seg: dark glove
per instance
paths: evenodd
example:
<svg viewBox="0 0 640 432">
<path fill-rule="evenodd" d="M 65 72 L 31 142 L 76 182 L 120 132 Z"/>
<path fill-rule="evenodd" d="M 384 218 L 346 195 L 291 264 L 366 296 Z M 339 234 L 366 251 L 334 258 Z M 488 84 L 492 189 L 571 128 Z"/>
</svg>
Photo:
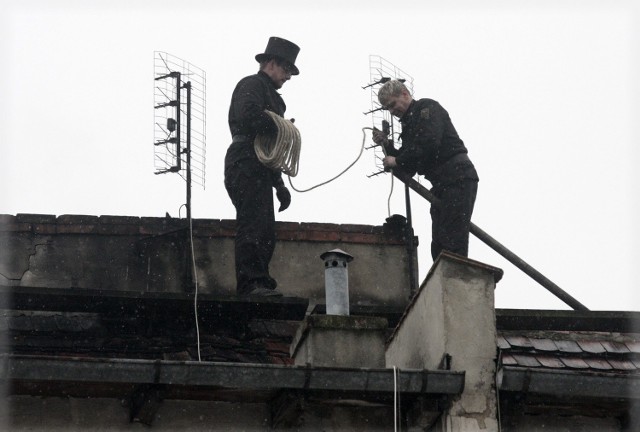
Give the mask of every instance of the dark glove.
<svg viewBox="0 0 640 432">
<path fill-rule="evenodd" d="M 278 212 L 282 212 L 288 208 L 291 202 L 291 195 L 287 187 L 283 184 L 276 187 L 276 194 L 277 198 L 280 203 L 280 208 L 279 206 Z"/>
</svg>

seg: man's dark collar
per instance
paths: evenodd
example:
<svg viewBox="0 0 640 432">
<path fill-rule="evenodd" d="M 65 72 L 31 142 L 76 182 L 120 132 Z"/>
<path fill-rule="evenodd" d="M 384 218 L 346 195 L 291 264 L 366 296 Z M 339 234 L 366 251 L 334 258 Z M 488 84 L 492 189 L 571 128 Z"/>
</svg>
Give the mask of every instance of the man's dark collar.
<svg viewBox="0 0 640 432">
<path fill-rule="evenodd" d="M 404 120 L 406 120 L 411 116 L 413 115 L 412 112 L 413 109 L 417 100 L 413 99 L 412 100 L 409 106 L 403 115 L 400 119 L 401 123 Z"/>
<path fill-rule="evenodd" d="M 275 85 L 273 81 L 269 75 L 264 72 L 265 71 L 260 70 L 257 74 L 259 77 L 265 80 L 274 88 L 275 88 Z"/>
</svg>

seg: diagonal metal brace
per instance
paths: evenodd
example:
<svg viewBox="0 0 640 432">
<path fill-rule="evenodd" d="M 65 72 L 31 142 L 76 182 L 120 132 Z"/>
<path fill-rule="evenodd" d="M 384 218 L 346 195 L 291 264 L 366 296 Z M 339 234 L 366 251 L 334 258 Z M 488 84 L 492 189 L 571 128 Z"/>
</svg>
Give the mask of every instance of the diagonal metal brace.
<svg viewBox="0 0 640 432">
<path fill-rule="evenodd" d="M 589 311 L 589 309 L 578 301 L 547 278 L 480 228 L 471 221 L 470 232 L 498 253 L 553 294 L 572 308 L 579 311 Z M 404 183 L 410 188 L 428 201 L 433 205 L 439 206 L 439 200 L 435 197 L 431 191 L 419 183 L 409 175 L 398 170 L 394 170 L 393 175 Z"/>
</svg>

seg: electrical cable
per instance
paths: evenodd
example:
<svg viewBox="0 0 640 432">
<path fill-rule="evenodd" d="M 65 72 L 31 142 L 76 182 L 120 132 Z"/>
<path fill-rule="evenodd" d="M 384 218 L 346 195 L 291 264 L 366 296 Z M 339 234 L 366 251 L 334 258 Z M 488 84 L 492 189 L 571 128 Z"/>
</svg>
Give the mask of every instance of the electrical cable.
<svg viewBox="0 0 640 432">
<path fill-rule="evenodd" d="M 394 188 L 394 177 L 395 176 L 391 175 L 391 183 L 389 195 L 387 201 L 388 213 L 388 217 L 391 217 L 391 200 Z"/>
<path fill-rule="evenodd" d="M 195 252 L 193 240 L 193 228 L 192 219 L 190 216 L 189 220 L 190 242 L 191 249 L 191 253 L 193 269 L 193 275 L 195 287 L 194 296 L 194 312 L 196 333 L 197 349 L 198 357 L 198 361 L 201 362 L 200 335 L 199 327 L 199 323 L 197 307 L 198 295 L 198 282 L 196 265 L 195 258 Z"/>
<path fill-rule="evenodd" d="M 398 389 L 399 369 L 395 365 L 393 366 L 394 386 L 394 432 L 398 432 L 399 420 L 399 394 Z"/>
<path fill-rule="evenodd" d="M 192 218 L 190 217 L 188 221 L 189 225 L 189 235 L 192 261 L 194 282 L 195 287 L 194 296 L 194 314 L 196 333 L 196 341 L 197 345 L 198 361 L 201 362 L 200 336 L 199 327 L 199 321 L 197 308 L 198 294 L 198 283 L 196 266 L 195 259 L 195 250 L 193 240 L 193 231 Z M 178 216 L 181 217 L 181 211 L 182 207 L 186 207 L 186 204 L 184 204 L 179 207 L 178 212 Z"/>
<path fill-rule="evenodd" d="M 498 349 L 498 356 L 497 360 L 496 365 L 495 381 L 494 381 L 496 393 L 496 404 L 497 416 L 498 432 L 502 432 L 501 416 L 500 403 L 500 390 L 499 375 L 498 377 L 499 372 L 498 368 L 502 362 L 502 350 Z"/>
<path fill-rule="evenodd" d="M 365 129 L 374 130 L 370 127 L 363 127 L 363 139 L 359 154 L 354 161 L 350 164 L 339 174 L 328 180 L 306 189 L 298 189 L 292 184 L 291 177 L 297 176 L 301 143 L 301 137 L 299 131 L 291 121 L 286 120 L 270 111 L 264 110 L 274 121 L 278 129 L 278 133 L 276 137 L 261 135 L 256 136 L 254 143 L 254 149 L 259 160 L 266 166 L 272 169 L 277 169 L 288 175 L 289 179 L 289 183 L 293 190 L 300 193 L 307 192 L 337 179 L 349 170 L 360 158 L 364 150 L 366 136 Z"/>
<path fill-rule="evenodd" d="M 362 155 L 365 147 L 366 137 L 365 130 L 369 129 L 370 130 L 374 129 L 370 127 L 362 127 L 363 135 L 362 144 L 358 155 L 354 161 L 345 168 L 345 169 L 335 176 L 323 182 L 309 188 L 301 190 L 296 188 L 291 181 L 291 177 L 289 177 L 289 182 L 292 188 L 297 192 L 302 193 L 307 192 L 324 185 L 329 183 L 335 180 L 344 174 L 350 169 L 358 162 Z"/>
<path fill-rule="evenodd" d="M 289 183 L 293 190 L 300 193 L 307 192 L 331 182 L 335 180 L 344 174 L 358 162 L 362 155 L 365 147 L 366 135 L 365 130 L 373 130 L 373 127 L 362 127 L 363 135 L 362 144 L 358 155 L 355 160 L 337 175 L 325 181 L 306 189 L 298 189 L 292 184 L 291 177 L 297 176 L 301 144 L 301 137 L 299 131 L 291 121 L 285 119 L 270 111 L 264 110 L 275 122 L 278 129 L 278 133 L 276 137 L 264 135 L 257 135 L 254 142 L 254 149 L 259 160 L 266 166 L 272 169 L 277 169 L 288 175 L 289 179 Z M 388 216 L 391 216 L 390 203 L 393 190 L 393 175 L 391 178 L 391 189 L 388 201 Z"/>
<path fill-rule="evenodd" d="M 394 386 L 394 432 L 397 432 L 397 399 L 396 401 L 397 395 L 397 384 L 396 371 L 396 367 L 394 364 L 393 368 Z"/>
</svg>

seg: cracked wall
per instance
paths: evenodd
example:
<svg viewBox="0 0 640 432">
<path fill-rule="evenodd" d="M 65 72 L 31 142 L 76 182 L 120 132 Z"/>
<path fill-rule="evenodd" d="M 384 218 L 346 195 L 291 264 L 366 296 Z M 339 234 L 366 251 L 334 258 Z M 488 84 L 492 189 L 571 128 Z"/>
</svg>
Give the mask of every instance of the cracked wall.
<svg viewBox="0 0 640 432">
<path fill-rule="evenodd" d="M 188 271 L 194 266 L 190 260 L 190 236 L 185 219 L 134 217 L 124 216 L 48 215 L 0 215 L 1 250 L 0 255 L 0 285 L 12 286 L 167 292 L 183 292 L 188 289 Z M 353 304 L 380 304 L 403 307 L 410 297 L 409 261 L 401 232 L 381 226 L 279 222 L 277 226 L 276 250 L 271 265 L 271 273 L 279 282 L 279 289 L 287 296 L 304 297 L 324 302 L 324 267 L 320 254 L 338 247 L 356 257 L 350 265 L 350 289 Z M 193 220 L 193 239 L 196 273 L 200 292 L 227 295 L 235 295 L 234 245 L 235 220 Z M 419 268 L 415 257 L 413 269 Z"/>
</svg>

